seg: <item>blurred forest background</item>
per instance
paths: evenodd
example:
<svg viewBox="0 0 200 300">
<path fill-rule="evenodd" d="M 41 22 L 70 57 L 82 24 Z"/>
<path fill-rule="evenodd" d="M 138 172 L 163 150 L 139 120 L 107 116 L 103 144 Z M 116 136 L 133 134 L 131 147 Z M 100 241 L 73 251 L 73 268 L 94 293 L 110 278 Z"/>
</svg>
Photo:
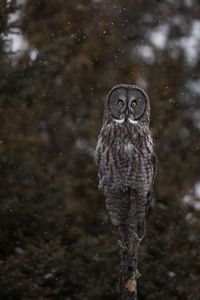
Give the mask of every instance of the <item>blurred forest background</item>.
<svg viewBox="0 0 200 300">
<path fill-rule="evenodd" d="M 97 189 L 97 171 L 93 162 L 94 148 L 101 125 L 104 101 L 107 91 L 116 83 L 136 83 L 146 89 L 151 99 L 151 126 L 156 143 L 159 165 L 155 189 L 155 199 L 147 223 L 147 233 L 141 247 L 139 268 L 142 275 L 139 285 L 139 300 L 198 300 L 200 293 L 200 153 L 200 9 L 198 0 L 168 0 L 164 1 L 146 0 L 135 1 L 125 0 L 79 0 L 75 1 L 61 0 L 38 1 L 32 0 L 0 0 L 0 195 L 1 199 L 0 214 L 0 300 L 116 300 L 118 296 L 119 250 L 117 233 L 111 225 L 106 211 L 103 197 Z"/>
</svg>

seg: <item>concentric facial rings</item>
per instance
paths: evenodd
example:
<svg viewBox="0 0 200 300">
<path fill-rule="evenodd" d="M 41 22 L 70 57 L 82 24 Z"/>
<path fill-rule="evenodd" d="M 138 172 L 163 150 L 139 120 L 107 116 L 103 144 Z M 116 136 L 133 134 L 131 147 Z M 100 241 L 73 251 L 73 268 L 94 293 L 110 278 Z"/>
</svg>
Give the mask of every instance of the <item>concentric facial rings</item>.
<svg viewBox="0 0 200 300">
<path fill-rule="evenodd" d="M 129 119 L 133 121 L 140 120 L 144 114 L 146 109 L 147 103 L 147 98 L 145 94 L 138 88 L 137 90 L 137 87 L 133 86 L 120 85 L 115 88 L 112 89 L 108 96 L 108 104 L 110 112 L 113 118 L 119 120 L 123 120 Z"/>
</svg>

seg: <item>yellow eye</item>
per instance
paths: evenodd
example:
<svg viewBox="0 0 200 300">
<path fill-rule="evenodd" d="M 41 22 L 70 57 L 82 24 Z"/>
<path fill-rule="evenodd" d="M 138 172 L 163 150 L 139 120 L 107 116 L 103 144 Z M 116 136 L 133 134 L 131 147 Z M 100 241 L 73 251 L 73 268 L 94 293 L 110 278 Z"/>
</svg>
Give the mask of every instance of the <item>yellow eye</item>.
<svg viewBox="0 0 200 300">
<path fill-rule="evenodd" d="M 119 107 L 123 107 L 124 106 L 124 102 L 120 99 L 118 99 L 118 105 Z"/>
<path fill-rule="evenodd" d="M 133 107 L 136 107 L 138 103 L 137 104 L 137 100 L 133 100 L 131 103 L 132 108 Z"/>
</svg>

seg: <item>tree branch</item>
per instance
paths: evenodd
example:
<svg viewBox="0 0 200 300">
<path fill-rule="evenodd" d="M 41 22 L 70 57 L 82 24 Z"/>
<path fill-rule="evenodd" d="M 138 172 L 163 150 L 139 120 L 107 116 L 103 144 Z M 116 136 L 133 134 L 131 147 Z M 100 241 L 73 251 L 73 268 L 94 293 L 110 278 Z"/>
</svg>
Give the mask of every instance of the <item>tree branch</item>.
<svg viewBox="0 0 200 300">
<path fill-rule="evenodd" d="M 137 298 L 137 279 L 139 278 L 140 274 L 137 269 L 138 259 L 138 252 L 139 248 L 140 240 L 134 230 L 131 235 L 128 236 L 128 239 L 125 245 L 122 249 L 121 256 L 121 276 L 120 280 L 121 292 L 121 300 L 136 300 Z"/>
</svg>

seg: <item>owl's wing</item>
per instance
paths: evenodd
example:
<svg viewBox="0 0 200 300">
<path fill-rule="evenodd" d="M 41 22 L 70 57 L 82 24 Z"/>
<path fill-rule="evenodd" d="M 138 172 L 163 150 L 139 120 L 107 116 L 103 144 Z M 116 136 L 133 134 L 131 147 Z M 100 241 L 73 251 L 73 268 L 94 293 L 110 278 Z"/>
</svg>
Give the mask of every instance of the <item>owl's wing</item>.
<svg viewBox="0 0 200 300">
<path fill-rule="evenodd" d="M 153 171 L 154 171 L 152 184 L 153 186 L 153 182 L 154 183 L 157 172 L 157 162 L 158 160 L 156 155 L 155 152 L 153 152 L 152 157 Z"/>
<path fill-rule="evenodd" d="M 101 142 L 101 137 L 99 137 L 97 143 L 95 150 L 94 157 L 94 161 L 96 166 L 99 166 L 100 160 L 100 148 L 101 144 L 102 140 Z"/>
<path fill-rule="evenodd" d="M 152 185 L 150 190 L 147 195 L 147 201 L 145 207 L 146 205 L 146 215 L 148 211 L 152 201 L 153 190 L 153 186 L 155 179 L 157 171 L 157 157 L 153 151 L 152 157 L 153 173 Z"/>
</svg>

